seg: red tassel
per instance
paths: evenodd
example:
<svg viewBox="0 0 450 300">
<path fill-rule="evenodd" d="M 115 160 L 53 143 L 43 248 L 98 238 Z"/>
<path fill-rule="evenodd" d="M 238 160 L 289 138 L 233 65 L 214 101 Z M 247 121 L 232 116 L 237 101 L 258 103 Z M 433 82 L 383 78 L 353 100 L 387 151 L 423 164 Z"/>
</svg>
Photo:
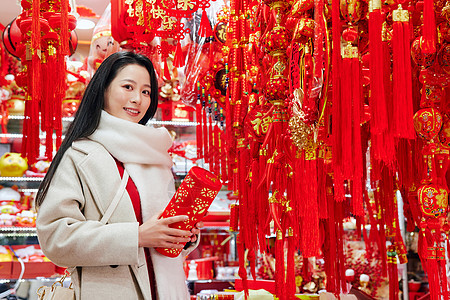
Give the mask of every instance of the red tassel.
<svg viewBox="0 0 450 300">
<path fill-rule="evenodd" d="M 341 106 L 341 118 L 342 124 L 335 124 L 341 127 L 341 139 L 340 144 L 342 148 L 342 170 L 344 179 L 353 179 L 353 149 L 354 147 L 353 142 L 352 125 L 353 121 L 352 114 L 352 106 L 353 104 L 352 87 L 357 84 L 353 84 L 352 67 L 352 58 L 342 58 L 341 81 L 341 102 L 335 104 Z"/>
<path fill-rule="evenodd" d="M 393 110 L 394 114 L 392 119 L 393 123 L 394 136 L 404 138 L 411 139 L 415 139 L 415 131 L 413 125 L 412 81 L 411 70 L 410 49 L 409 14 L 408 10 L 403 10 L 401 7 L 393 12 L 393 36 L 392 40 L 393 54 Z"/>
<path fill-rule="evenodd" d="M 308 257 L 317 256 L 319 253 L 319 221 L 318 202 L 317 179 L 317 167 L 316 163 L 317 161 L 316 157 L 308 157 L 304 159 L 303 183 L 304 195 L 305 197 L 302 202 L 304 202 L 302 217 L 301 248 L 304 257 Z M 315 150 L 309 151 L 313 152 L 305 155 L 316 155 Z"/>
<path fill-rule="evenodd" d="M 395 255 L 395 251 L 393 248 L 393 246 L 389 246 L 387 258 L 388 260 L 389 284 L 389 288 L 390 294 L 389 299 L 398 299 L 399 289 L 398 274 L 397 263 L 397 259 Z"/>
<path fill-rule="evenodd" d="M 424 0 L 423 15 L 423 37 L 421 47 L 423 53 L 436 53 L 436 26 L 435 17 L 434 4 L 434 0 Z"/>
<path fill-rule="evenodd" d="M 242 279 L 243 289 L 245 293 L 245 298 L 246 300 L 249 294 L 248 289 L 248 282 L 246 266 L 245 252 L 244 245 L 243 246 L 241 235 L 239 234 L 237 238 L 237 244 L 239 259 L 239 267 L 238 274 L 241 278 Z"/>
<path fill-rule="evenodd" d="M 205 95 L 204 88 L 202 88 L 202 105 L 203 109 L 202 114 L 202 122 L 203 130 L 202 128 L 203 136 L 203 144 L 202 142 L 203 148 L 203 154 L 204 162 L 208 163 L 209 162 L 209 158 L 208 151 L 209 153 L 208 147 L 209 143 L 208 142 L 208 135 L 207 116 L 207 112 Z"/>
<path fill-rule="evenodd" d="M 283 234 L 281 230 L 277 230 L 276 233 L 275 251 L 276 255 L 275 260 L 276 265 L 275 280 L 275 289 L 277 297 L 281 300 L 285 300 L 286 291 L 285 280 L 285 275 L 284 252 L 284 239 Z"/>
<path fill-rule="evenodd" d="M 177 44 L 175 53 L 174 62 L 173 60 L 174 67 L 178 68 L 179 67 L 183 67 L 185 64 L 185 58 L 182 50 L 180 41 L 177 41 Z"/>
<path fill-rule="evenodd" d="M 287 266 L 286 291 L 287 299 L 295 299 L 296 286 L 295 279 L 295 262 L 294 258 L 295 250 L 295 243 L 294 238 L 291 234 L 292 229 L 291 226 L 288 230 L 289 232 L 288 234 L 289 236 L 287 240 L 288 245 L 287 260 Z"/>
<path fill-rule="evenodd" d="M 61 0 L 61 26 L 60 30 L 61 42 L 61 53 L 64 55 L 68 55 L 70 54 L 69 47 L 69 33 L 68 14 L 69 0 Z"/>
<path fill-rule="evenodd" d="M 202 135 L 203 137 L 202 130 L 202 113 L 203 111 L 201 105 L 200 97 L 200 93 L 199 89 L 200 83 L 198 83 L 198 87 L 197 96 L 198 98 L 196 106 L 196 120 L 197 124 L 196 129 L 197 152 L 197 159 L 201 159 L 203 156 L 202 149 L 203 151 L 202 140 Z"/>
<path fill-rule="evenodd" d="M 440 287 L 442 289 L 442 293 L 443 299 L 449 299 L 448 286 L 446 272 L 445 247 L 437 247 L 437 260 L 439 265 L 439 269 Z"/>
<path fill-rule="evenodd" d="M 371 130 L 372 134 L 380 134 L 387 130 L 388 126 L 388 121 L 386 104 L 384 91 L 383 72 L 383 62 L 382 39 L 382 18 L 380 8 L 376 9 L 375 9 L 370 13 L 369 22 L 369 37 L 370 41 L 369 45 L 370 57 L 370 73 L 371 77 L 370 90 L 371 125 Z"/>
<path fill-rule="evenodd" d="M 167 62 L 167 58 L 163 58 L 164 64 L 164 76 L 166 80 L 170 80 L 171 78 L 169 67 Z"/>
<path fill-rule="evenodd" d="M 207 14 L 205 10 L 203 10 L 203 11 L 199 28 L 198 35 L 204 37 L 208 37 L 212 36 L 212 30 L 211 25 L 208 18 Z"/>
</svg>

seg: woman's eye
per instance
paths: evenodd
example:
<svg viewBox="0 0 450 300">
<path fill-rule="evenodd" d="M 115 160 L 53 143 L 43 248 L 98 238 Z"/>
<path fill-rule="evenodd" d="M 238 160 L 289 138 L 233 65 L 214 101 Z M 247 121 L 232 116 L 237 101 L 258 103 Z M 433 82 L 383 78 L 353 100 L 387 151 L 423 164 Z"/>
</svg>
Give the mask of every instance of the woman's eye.
<svg viewBox="0 0 450 300">
<path fill-rule="evenodd" d="M 124 88 L 128 90 L 131 90 L 132 88 L 132 86 L 128 84 L 123 86 L 125 87 Z"/>
<path fill-rule="evenodd" d="M 145 90 L 142 92 L 146 95 L 150 95 L 150 91 L 149 90 Z"/>
</svg>

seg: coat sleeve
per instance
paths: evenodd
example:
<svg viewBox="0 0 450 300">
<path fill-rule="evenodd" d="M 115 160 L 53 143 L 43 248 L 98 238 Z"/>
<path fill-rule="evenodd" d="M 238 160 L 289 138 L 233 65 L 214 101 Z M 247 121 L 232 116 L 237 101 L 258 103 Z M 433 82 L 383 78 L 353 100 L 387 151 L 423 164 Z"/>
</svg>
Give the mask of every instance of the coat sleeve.
<svg viewBox="0 0 450 300">
<path fill-rule="evenodd" d="M 83 193 L 83 186 L 73 159 L 74 150 L 68 148 L 54 175 L 45 198 L 38 210 L 36 225 L 39 242 L 45 255 L 56 264 L 64 267 L 85 266 L 130 265 L 138 265 L 138 222 L 113 223 L 104 225 L 97 220 L 87 220 L 83 213 L 86 199 Z"/>
</svg>

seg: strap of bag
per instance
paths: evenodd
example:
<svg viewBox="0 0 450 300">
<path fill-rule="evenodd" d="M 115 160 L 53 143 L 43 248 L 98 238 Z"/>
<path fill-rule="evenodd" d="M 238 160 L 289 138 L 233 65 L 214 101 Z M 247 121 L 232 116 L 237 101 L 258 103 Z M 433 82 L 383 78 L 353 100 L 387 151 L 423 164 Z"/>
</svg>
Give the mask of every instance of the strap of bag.
<svg viewBox="0 0 450 300">
<path fill-rule="evenodd" d="M 104 214 L 101 220 L 100 221 L 101 223 L 106 224 L 115 210 L 125 190 L 125 188 L 128 182 L 129 176 L 129 175 L 125 169 L 124 170 L 124 171 L 120 186 L 119 187 L 117 192 L 110 205 Z"/>
</svg>

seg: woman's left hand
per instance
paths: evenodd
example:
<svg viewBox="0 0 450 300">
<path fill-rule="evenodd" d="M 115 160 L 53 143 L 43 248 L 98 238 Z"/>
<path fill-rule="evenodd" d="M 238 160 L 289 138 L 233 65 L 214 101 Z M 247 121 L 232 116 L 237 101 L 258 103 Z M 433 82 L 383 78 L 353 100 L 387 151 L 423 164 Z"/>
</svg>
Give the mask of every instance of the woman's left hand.
<svg viewBox="0 0 450 300">
<path fill-rule="evenodd" d="M 194 228 L 191 229 L 191 233 L 192 233 L 190 242 L 195 243 L 197 239 L 198 234 L 199 236 L 200 230 L 204 225 L 202 221 L 201 221 L 197 223 L 196 223 L 194 227 Z"/>
</svg>

